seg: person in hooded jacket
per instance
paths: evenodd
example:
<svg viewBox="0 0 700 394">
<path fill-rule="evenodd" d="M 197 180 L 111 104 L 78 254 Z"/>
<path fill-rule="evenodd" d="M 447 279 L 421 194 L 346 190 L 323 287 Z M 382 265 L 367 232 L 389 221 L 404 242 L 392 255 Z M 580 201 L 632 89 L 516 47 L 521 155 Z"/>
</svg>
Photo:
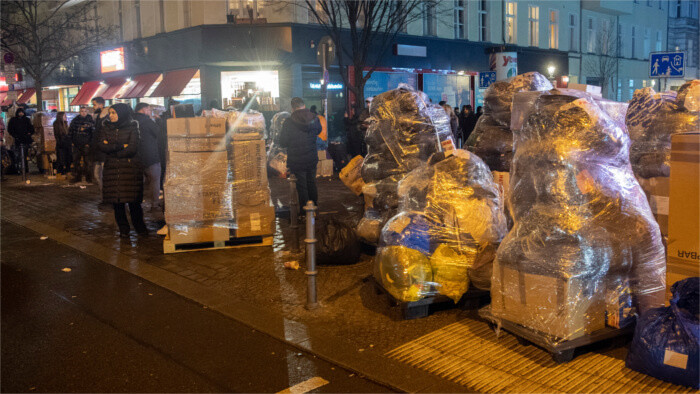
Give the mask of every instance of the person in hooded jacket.
<svg viewBox="0 0 700 394">
<path fill-rule="evenodd" d="M 138 103 L 135 109 L 134 120 L 138 121 L 140 134 L 139 157 L 144 169 L 145 180 L 147 185 L 147 198 L 151 200 L 151 212 L 156 212 L 160 210 L 160 202 L 159 198 L 160 190 L 160 186 L 161 166 L 158 140 L 160 131 L 158 125 L 150 118 L 151 108 L 148 103 Z"/>
<path fill-rule="evenodd" d="M 69 128 L 65 112 L 58 112 L 55 120 L 53 123 L 53 127 L 56 143 L 57 165 L 57 170 L 59 174 L 64 175 L 70 170 L 72 155 L 72 145 L 69 134 Z"/>
<path fill-rule="evenodd" d="M 109 107 L 108 117 L 101 126 L 99 148 L 105 155 L 105 160 L 103 172 L 103 201 L 113 204 L 116 222 L 122 238 L 129 238 L 130 227 L 126 214 L 126 205 L 128 204 L 133 228 L 140 234 L 147 234 L 148 230 L 144 222 L 143 211 L 141 205 L 143 198 L 143 170 L 139 158 L 139 123 L 133 120 L 132 110 L 128 105 L 121 103 Z"/>
<path fill-rule="evenodd" d="M 316 140 L 322 129 L 319 119 L 305 107 L 304 101 L 300 97 L 295 97 L 290 101 L 293 113 L 283 124 L 280 139 L 280 146 L 287 149 L 287 166 L 297 179 L 296 185 L 300 205 L 304 206 L 310 200 L 318 206 L 318 195 L 315 181 L 318 158 L 316 146 Z"/>
<path fill-rule="evenodd" d="M 70 137 L 73 144 L 73 159 L 74 177 L 70 182 L 76 183 L 81 181 L 84 174 L 87 183 L 92 182 L 92 174 L 91 167 L 92 161 L 90 148 L 95 126 L 93 118 L 89 115 L 86 107 L 81 107 L 78 115 L 71 122 L 69 128 Z"/>
<path fill-rule="evenodd" d="M 23 167 L 23 171 L 28 171 L 28 150 L 33 141 L 32 136 L 34 133 L 34 128 L 30 120 L 26 115 L 24 109 L 20 107 L 16 110 L 15 115 L 8 123 L 7 128 L 10 135 L 14 138 L 16 147 L 20 150 L 20 154 L 24 154 L 21 160 Z"/>
</svg>

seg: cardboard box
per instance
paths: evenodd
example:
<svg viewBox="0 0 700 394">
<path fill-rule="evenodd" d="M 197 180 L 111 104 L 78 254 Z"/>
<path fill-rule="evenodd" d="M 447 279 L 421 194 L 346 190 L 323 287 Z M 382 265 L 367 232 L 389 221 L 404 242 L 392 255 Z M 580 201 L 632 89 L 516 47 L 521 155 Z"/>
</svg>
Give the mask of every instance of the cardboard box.
<svg viewBox="0 0 700 394">
<path fill-rule="evenodd" d="M 176 137 L 172 136 L 168 138 L 168 150 L 171 152 L 201 152 L 222 151 L 226 151 L 226 140 L 224 136 L 204 137 Z"/>
<path fill-rule="evenodd" d="M 177 184 L 219 184 L 228 182 L 229 178 L 229 172 L 227 152 L 169 152 L 167 171 L 167 183 L 173 186 Z"/>
<path fill-rule="evenodd" d="M 167 227 L 170 241 L 177 244 L 208 242 L 227 241 L 230 237 L 230 229 L 226 227 L 210 226 L 175 226 L 171 225 Z"/>
<path fill-rule="evenodd" d="M 638 178 L 639 183 L 646 195 L 652 212 L 659 226 L 663 237 L 668 235 L 669 198 L 670 182 L 670 178 L 666 177 L 655 177 L 653 178 Z"/>
<path fill-rule="evenodd" d="M 193 118 L 169 118 L 167 121 L 167 134 L 169 138 L 175 136 L 175 137 L 200 136 L 226 136 L 226 120 L 222 118 L 204 117 L 195 117 Z"/>
<path fill-rule="evenodd" d="M 326 150 L 320 150 L 318 151 L 317 152 L 319 161 L 327 160 L 328 159 L 327 152 Z"/>
<path fill-rule="evenodd" d="M 317 169 L 317 177 L 331 177 L 333 174 L 333 160 L 322 160 L 318 162 Z"/>
<path fill-rule="evenodd" d="M 526 273 L 502 266 L 494 262 L 493 273 L 495 283 L 500 283 L 500 289 L 492 288 L 492 308 L 495 314 L 507 320 L 562 339 L 570 340 L 604 328 L 606 307 L 603 292 L 598 292 L 591 297 L 583 292 L 588 283 L 577 278 L 567 279 Z"/>
<path fill-rule="evenodd" d="M 579 84 L 569 83 L 566 88 L 573 89 L 585 92 L 597 97 L 602 97 L 602 91 L 600 86 L 589 85 L 585 84 Z"/>
<path fill-rule="evenodd" d="M 231 169 L 234 185 L 236 190 L 249 190 L 256 191 L 268 188 L 266 151 L 265 142 L 261 140 L 253 141 L 236 141 L 232 142 L 232 152 Z"/>
<path fill-rule="evenodd" d="M 266 236 L 274 234 L 275 226 L 275 209 L 271 206 L 266 206 L 253 209 L 243 208 L 239 208 L 235 210 L 235 220 L 236 228 L 235 233 L 236 237 Z"/>
<path fill-rule="evenodd" d="M 671 139 L 672 143 L 671 151 L 669 205 L 669 219 L 667 257 L 667 289 L 680 279 L 692 276 L 700 276 L 700 133 L 674 134 Z"/>
<path fill-rule="evenodd" d="M 268 188 L 256 191 L 246 190 L 237 190 L 234 184 L 232 192 L 232 204 L 235 209 L 243 208 L 252 209 L 260 208 L 270 206 L 271 202 L 270 195 L 270 191 Z"/>
<path fill-rule="evenodd" d="M 219 220 L 232 220 L 233 218 L 231 195 L 231 183 L 207 183 L 205 184 L 188 184 L 166 185 L 164 190 L 165 210 L 165 219 L 168 224 L 181 224 L 197 222 L 204 223 Z"/>
</svg>

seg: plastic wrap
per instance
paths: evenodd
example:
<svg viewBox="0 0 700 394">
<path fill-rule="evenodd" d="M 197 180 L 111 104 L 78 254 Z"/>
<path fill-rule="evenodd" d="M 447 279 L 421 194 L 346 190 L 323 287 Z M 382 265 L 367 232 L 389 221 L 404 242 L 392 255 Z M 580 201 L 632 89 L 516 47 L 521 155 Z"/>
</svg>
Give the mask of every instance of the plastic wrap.
<svg viewBox="0 0 700 394">
<path fill-rule="evenodd" d="M 539 97 L 523 128 L 514 133 L 514 154 L 508 202 L 515 224 L 499 246 L 494 264 L 491 290 L 493 315 L 537 331 L 554 343 L 576 338 L 609 326 L 624 326 L 634 321 L 635 312 L 662 305 L 665 288 L 665 257 L 660 233 L 643 192 L 632 172 L 629 160 L 629 136 L 590 95 L 553 90 Z"/>
<path fill-rule="evenodd" d="M 398 193 L 401 197 L 397 214 L 388 220 L 382 231 L 374 269 L 375 278 L 395 298 L 402 301 L 415 301 L 423 297 L 441 294 L 458 301 L 471 285 L 486 290 L 490 287 L 491 267 L 497 245 L 506 233 L 506 224 L 500 192 L 487 166 L 474 154 L 458 149 L 453 155 L 447 157 L 442 153 L 436 153 L 430 162 L 410 172 L 399 182 Z"/>
<path fill-rule="evenodd" d="M 229 112 L 213 110 L 207 112 L 213 118 L 227 118 L 226 124 L 219 119 L 195 118 L 168 119 L 168 164 L 164 183 L 165 215 L 166 223 L 180 234 L 208 234 L 190 238 L 195 242 L 210 242 L 211 232 L 198 231 L 210 227 L 234 229 L 237 237 L 264 235 L 271 234 L 274 217 L 274 209 L 270 204 L 270 192 L 267 179 L 265 142 L 260 138 L 264 132 L 264 123 L 259 123 L 260 117 L 258 113 L 246 114 L 235 111 Z M 244 121 L 245 126 L 231 126 L 230 119 Z M 236 132 L 240 136 L 246 135 L 244 139 L 235 139 Z M 252 140 L 253 135 L 260 137 Z"/>
<path fill-rule="evenodd" d="M 370 122 L 365 139 L 368 149 L 368 153 L 362 165 L 361 175 L 366 184 L 363 188 L 368 204 L 372 209 L 367 211 L 366 216 L 360 223 L 364 230 L 375 229 L 378 222 L 380 228 L 386 220 L 394 214 L 398 204 L 397 188 L 399 180 L 406 174 L 427 161 L 430 156 L 447 146 L 451 149 L 454 145 L 449 118 L 442 107 L 430 103 L 426 94 L 415 90 L 402 83 L 399 88 L 379 94 L 373 99 L 370 110 Z M 378 241 L 378 231 L 361 231 L 361 237 L 372 244 Z"/>
<path fill-rule="evenodd" d="M 494 83 L 484 92 L 484 113 L 480 118 L 465 144 L 469 150 L 475 153 L 486 162 L 492 171 L 509 171 L 512 159 L 513 145 L 513 137 L 511 129 L 514 95 L 519 92 L 532 92 L 549 90 L 553 88 L 550 82 L 542 75 L 536 72 L 529 72 L 511 78 L 507 80 Z M 519 113 L 515 115 L 516 121 L 522 123 L 525 114 Z"/>
<path fill-rule="evenodd" d="M 675 134 L 696 131 L 700 129 L 700 107 L 697 103 L 700 99 L 700 80 L 688 81 L 679 89 L 678 93 L 672 92 L 657 93 L 651 88 L 636 90 L 630 103 L 626 118 L 626 123 L 632 142 L 630 150 L 630 158 L 635 175 L 642 178 L 665 177 L 670 176 L 670 158 L 671 136 Z"/>
</svg>

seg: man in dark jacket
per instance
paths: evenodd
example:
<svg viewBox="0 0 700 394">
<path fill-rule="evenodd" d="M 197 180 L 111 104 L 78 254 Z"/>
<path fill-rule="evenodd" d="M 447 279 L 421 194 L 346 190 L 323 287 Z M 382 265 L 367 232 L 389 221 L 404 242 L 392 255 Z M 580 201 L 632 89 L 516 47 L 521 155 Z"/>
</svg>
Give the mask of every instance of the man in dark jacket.
<svg viewBox="0 0 700 394">
<path fill-rule="evenodd" d="M 318 205 L 317 187 L 315 182 L 318 157 L 316 146 L 316 139 L 322 130 L 319 118 L 309 111 L 301 98 L 296 97 L 291 100 L 293 114 L 283 123 L 280 139 L 280 146 L 287 149 L 287 166 L 297 179 L 296 184 L 300 205 L 304 206 L 310 200 Z"/>
<path fill-rule="evenodd" d="M 160 190 L 161 166 L 158 140 L 160 132 L 158 125 L 151 119 L 151 106 L 147 103 L 138 103 L 135 109 L 134 120 L 138 121 L 140 133 L 139 156 L 141 162 L 144 168 L 144 174 L 146 183 L 145 190 L 146 199 L 151 199 L 151 212 L 157 212 L 160 208 L 159 194 Z"/>
<path fill-rule="evenodd" d="M 92 144 L 93 176 L 94 181 L 98 184 L 101 191 L 102 189 L 103 168 L 106 155 L 98 149 L 99 143 L 99 134 L 104 122 L 108 115 L 108 111 L 105 107 L 105 101 L 103 97 L 97 96 L 91 100 L 94 112 L 95 127 L 93 135 Z"/>
<path fill-rule="evenodd" d="M 25 173 L 28 169 L 28 162 L 27 158 L 28 154 L 28 150 L 33 141 L 32 136 L 34 133 L 34 128 L 29 118 L 25 114 L 25 110 L 22 108 L 18 108 L 15 113 L 15 115 L 8 123 L 7 129 L 10 135 L 14 138 L 16 147 L 20 149 L 20 154 L 24 156 L 20 159 L 23 167 L 21 172 Z"/>
<path fill-rule="evenodd" d="M 71 182 L 76 183 L 81 181 L 83 174 L 87 182 L 91 182 L 91 151 L 90 149 L 95 126 L 93 119 L 89 114 L 86 107 L 81 107 L 79 114 L 71 122 L 69 128 L 69 133 L 73 146 L 73 151 L 74 177 Z"/>
</svg>

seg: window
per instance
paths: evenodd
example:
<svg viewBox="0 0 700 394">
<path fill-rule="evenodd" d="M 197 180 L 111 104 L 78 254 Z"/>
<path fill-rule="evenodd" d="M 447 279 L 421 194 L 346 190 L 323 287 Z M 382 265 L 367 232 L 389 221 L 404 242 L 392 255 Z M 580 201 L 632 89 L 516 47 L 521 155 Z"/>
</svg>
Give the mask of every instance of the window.
<svg viewBox="0 0 700 394">
<path fill-rule="evenodd" d="M 506 42 L 512 44 L 516 44 L 517 20 L 517 3 L 514 1 L 508 1 L 506 4 Z"/>
<path fill-rule="evenodd" d="M 631 28 L 631 58 L 635 58 L 636 50 L 635 52 L 636 40 L 636 26 L 633 25 Z"/>
<path fill-rule="evenodd" d="M 529 6 L 529 46 L 539 46 L 539 7 L 535 6 Z"/>
<path fill-rule="evenodd" d="M 488 41 L 489 37 L 488 36 L 488 17 L 487 10 L 488 0 L 478 0 L 478 12 L 479 34 L 479 41 Z"/>
<path fill-rule="evenodd" d="M 649 57 L 650 51 L 650 37 L 651 33 L 649 28 L 645 28 L 644 31 L 643 51 L 643 55 L 645 59 Z"/>
<path fill-rule="evenodd" d="M 549 47 L 552 49 L 559 49 L 559 11 L 550 9 L 549 14 Z"/>
<path fill-rule="evenodd" d="M 569 36 L 570 40 L 569 51 L 576 51 L 578 48 L 578 41 L 577 15 L 573 14 L 569 14 Z"/>
<path fill-rule="evenodd" d="M 611 55 L 612 49 L 614 49 L 610 47 L 614 32 L 611 27 L 611 21 L 607 19 L 603 19 L 599 21 L 600 23 L 600 27 L 598 36 L 596 37 L 597 41 L 597 49 L 600 54 Z"/>
<path fill-rule="evenodd" d="M 624 25 L 620 24 L 618 24 L 617 29 L 617 41 L 618 39 L 617 46 L 618 44 L 617 51 L 617 56 L 620 57 L 624 57 L 625 40 L 623 39 L 625 38 L 624 33 Z"/>
<path fill-rule="evenodd" d="M 664 0 L 658 0 L 658 8 L 661 10 L 663 10 L 663 6 Z"/>
<path fill-rule="evenodd" d="M 594 21 L 592 17 L 588 17 L 587 22 L 587 52 L 592 53 L 596 52 L 595 51 L 595 38 L 596 34 L 595 30 Z"/>
<path fill-rule="evenodd" d="M 656 34 L 656 40 L 655 47 L 655 51 L 662 51 L 662 33 L 661 31 L 657 31 Z"/>
<path fill-rule="evenodd" d="M 651 1 L 652 0 L 646 0 L 646 5 L 650 7 L 652 6 Z"/>
<path fill-rule="evenodd" d="M 454 29 L 455 39 L 461 39 L 465 38 L 465 27 L 464 0 L 454 0 Z"/>
<path fill-rule="evenodd" d="M 633 96 L 634 92 L 634 81 L 635 80 L 631 79 L 629 81 L 629 88 L 628 93 L 629 91 L 629 96 L 630 100 Z"/>
<path fill-rule="evenodd" d="M 616 100 L 619 102 L 623 101 L 622 100 L 622 83 L 620 79 L 618 79 L 617 83 Z"/>
<path fill-rule="evenodd" d="M 434 4 L 424 4 L 424 20 L 423 18 L 424 26 L 424 35 L 435 36 L 437 35 L 435 19 L 435 8 Z"/>
</svg>

